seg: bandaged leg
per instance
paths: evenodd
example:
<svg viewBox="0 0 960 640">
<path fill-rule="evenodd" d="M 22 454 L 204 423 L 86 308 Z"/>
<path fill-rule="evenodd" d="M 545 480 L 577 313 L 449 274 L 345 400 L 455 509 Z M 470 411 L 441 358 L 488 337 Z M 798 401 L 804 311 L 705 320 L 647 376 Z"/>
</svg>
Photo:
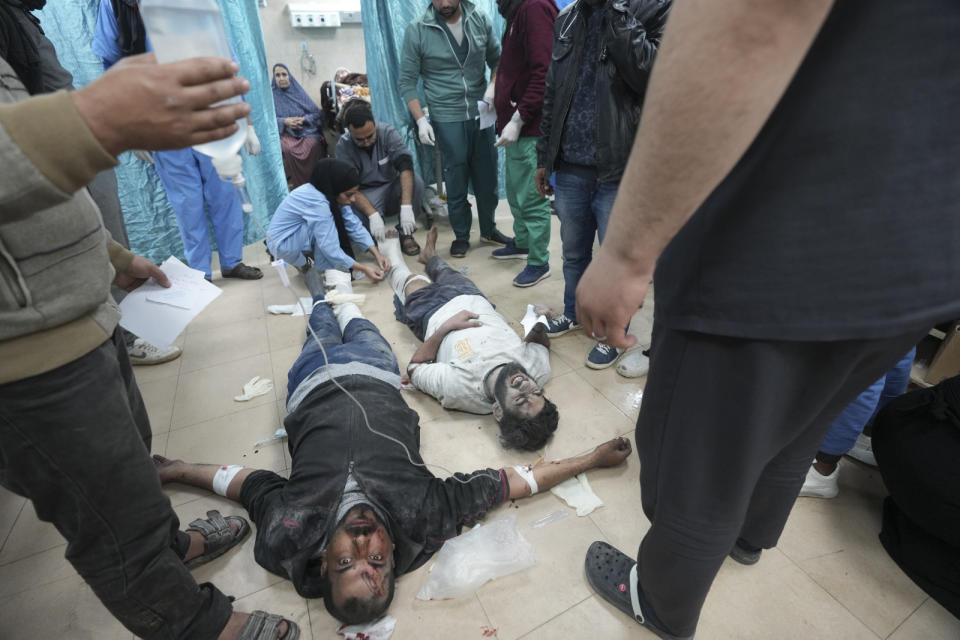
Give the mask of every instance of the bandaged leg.
<svg viewBox="0 0 960 640">
<path fill-rule="evenodd" d="M 399 238 L 387 236 L 378 246 L 381 254 L 388 258 L 393 266 L 397 266 L 405 264 Z"/>
<path fill-rule="evenodd" d="M 334 269 L 328 269 L 324 271 L 324 278 L 325 288 L 335 290 L 345 294 L 351 294 L 353 293 L 351 276 L 349 272 L 345 272 Z"/>
<path fill-rule="evenodd" d="M 334 314 L 337 320 L 339 326 L 342 333 L 352 319 L 363 317 L 362 313 L 355 303 L 351 302 L 345 302 L 334 307 Z"/>
<path fill-rule="evenodd" d="M 432 281 L 425 276 L 412 274 L 405 262 L 398 237 L 387 237 L 379 246 L 381 253 L 391 261 L 391 268 L 388 275 L 391 287 L 402 305 L 406 303 L 406 287 L 409 282 L 419 280 L 428 284 Z"/>
</svg>

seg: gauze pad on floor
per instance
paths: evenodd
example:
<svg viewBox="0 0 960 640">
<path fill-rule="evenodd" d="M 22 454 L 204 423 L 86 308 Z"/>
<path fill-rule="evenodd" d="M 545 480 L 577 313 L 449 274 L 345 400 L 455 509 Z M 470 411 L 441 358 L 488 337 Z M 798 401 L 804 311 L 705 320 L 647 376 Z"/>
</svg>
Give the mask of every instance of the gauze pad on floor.
<svg viewBox="0 0 960 640">
<path fill-rule="evenodd" d="M 580 474 L 553 487 L 549 490 L 562 499 L 571 507 L 575 509 L 578 516 L 582 517 L 589 514 L 603 503 L 590 487 L 585 474 Z"/>
</svg>

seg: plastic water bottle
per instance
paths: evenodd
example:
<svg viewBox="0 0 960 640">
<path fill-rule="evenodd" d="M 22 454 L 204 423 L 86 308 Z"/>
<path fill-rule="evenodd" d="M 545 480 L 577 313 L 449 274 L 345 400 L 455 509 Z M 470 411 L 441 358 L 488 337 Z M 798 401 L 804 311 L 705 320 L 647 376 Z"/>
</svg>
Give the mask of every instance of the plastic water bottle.
<svg viewBox="0 0 960 640">
<path fill-rule="evenodd" d="M 227 40 L 219 7 L 216 0 L 140 0 L 139 7 L 152 46 L 159 64 L 196 57 L 213 56 L 232 58 L 232 53 Z M 246 118 L 237 119 L 238 130 L 227 138 L 194 146 L 196 150 L 214 158 L 224 158 L 237 154 L 243 145 L 247 134 Z M 239 96 L 217 104 L 242 101 Z"/>
</svg>

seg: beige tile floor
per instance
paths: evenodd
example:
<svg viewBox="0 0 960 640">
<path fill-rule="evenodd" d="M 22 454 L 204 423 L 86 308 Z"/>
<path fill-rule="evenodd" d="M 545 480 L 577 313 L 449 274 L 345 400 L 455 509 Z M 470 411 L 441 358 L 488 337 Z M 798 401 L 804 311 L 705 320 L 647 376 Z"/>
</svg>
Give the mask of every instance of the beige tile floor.
<svg viewBox="0 0 960 640">
<path fill-rule="evenodd" d="M 799 500 L 778 548 L 765 552 L 760 564 L 746 568 L 729 560 L 724 564 L 703 611 L 698 637 L 713 639 L 958 639 L 960 623 L 907 579 L 886 556 L 877 539 L 883 487 L 875 470 L 844 462 L 840 497 L 831 501 Z M 237 463 L 285 472 L 291 463 L 284 445 L 278 443 L 255 451 L 252 444 L 272 434 L 284 418 L 286 371 L 298 354 L 304 330 L 301 319 L 267 314 L 266 305 L 293 302 L 257 244 L 246 249 L 245 261 L 265 267 L 266 276 L 259 282 L 217 281 L 224 293 L 182 335 L 183 358 L 168 364 L 135 370 L 153 423 L 155 452 L 194 461 Z M 426 568 L 401 578 L 391 613 L 398 621 L 394 639 L 485 638 L 493 631 L 501 640 L 569 638 L 653 638 L 591 593 L 582 572 L 583 553 L 593 540 L 604 539 L 631 553 L 649 525 L 639 510 L 638 462 L 634 454 L 622 468 L 590 472 L 590 482 L 606 505 L 583 519 L 573 515 L 543 528 L 531 529 L 530 522 L 567 507 L 548 492 L 491 514 L 492 518 L 515 515 L 523 533 L 536 548 L 537 564 L 529 570 L 489 583 L 473 596 L 455 601 L 424 602 L 413 599 L 426 577 Z M 128 639 L 132 636 L 113 620 L 63 558 L 65 542 L 49 524 L 41 523 L 25 500 L 0 490 L 0 638 Z M 578 332 L 556 339 L 552 355 L 554 378 L 546 389 L 562 410 L 559 431 L 547 449 L 550 458 L 578 454 L 615 435 L 632 435 L 645 380 L 625 380 L 611 370 L 595 372 L 582 365 L 591 341 Z M 238 610 L 261 608 L 291 617 L 299 623 L 306 639 L 336 638 L 336 625 L 319 602 L 301 599 L 289 583 L 254 564 L 252 536 L 241 547 L 195 572 L 198 581 L 210 580 L 237 599 Z M 524 462 L 532 457 L 506 453 L 496 443 L 496 428 L 491 418 L 444 411 L 432 400 L 412 390 L 404 397 L 422 417 L 422 458 L 455 470 Z M 522 262 L 491 260 L 489 246 L 475 246 L 466 259 L 457 261 L 510 319 L 517 322 L 527 301 L 561 306 L 563 279 L 560 271 L 559 228 L 554 220 L 552 251 L 553 276 L 532 289 L 520 290 L 509 283 Z M 388 285 L 360 281 L 355 290 L 368 296 L 362 308 L 390 341 L 401 362 L 406 362 L 417 346 L 413 335 L 393 318 Z M 174 486 L 167 491 L 180 519 L 187 522 L 213 507 L 229 513 L 238 511 L 226 500 L 200 491 Z M 231 398 L 256 374 L 276 380 L 275 393 L 240 405 Z M 644 340 L 650 335 L 649 305 L 636 316 L 632 329 Z M 497 214 L 502 230 L 510 232 L 509 212 L 504 201 Z M 446 221 L 439 221 L 442 254 L 452 238 Z"/>
</svg>

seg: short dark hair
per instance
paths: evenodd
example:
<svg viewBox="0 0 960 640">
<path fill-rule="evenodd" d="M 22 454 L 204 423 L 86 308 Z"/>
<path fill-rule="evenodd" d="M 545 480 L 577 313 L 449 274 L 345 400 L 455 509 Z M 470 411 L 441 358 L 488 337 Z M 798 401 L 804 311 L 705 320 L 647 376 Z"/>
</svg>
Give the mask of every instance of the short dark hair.
<svg viewBox="0 0 960 640">
<path fill-rule="evenodd" d="M 360 100 L 348 106 L 344 115 L 344 122 L 348 127 L 358 128 L 363 126 L 368 122 L 375 121 L 370 104 L 364 100 Z"/>
<path fill-rule="evenodd" d="M 337 620 L 347 625 L 363 624 L 375 621 L 385 614 L 394 597 L 396 576 L 394 570 L 388 574 L 388 591 L 386 599 L 381 603 L 372 599 L 364 600 L 357 598 L 350 598 L 339 606 L 334 603 L 332 593 L 332 584 L 329 579 L 329 574 L 324 574 L 321 578 L 321 587 L 323 594 L 323 602 L 328 612 Z"/>
<path fill-rule="evenodd" d="M 539 450 L 543 447 L 557 428 L 559 417 L 557 406 L 544 397 L 545 404 L 543 408 L 537 415 L 528 418 L 505 410 L 499 423 L 501 444 L 507 448 L 529 451 Z"/>
</svg>

